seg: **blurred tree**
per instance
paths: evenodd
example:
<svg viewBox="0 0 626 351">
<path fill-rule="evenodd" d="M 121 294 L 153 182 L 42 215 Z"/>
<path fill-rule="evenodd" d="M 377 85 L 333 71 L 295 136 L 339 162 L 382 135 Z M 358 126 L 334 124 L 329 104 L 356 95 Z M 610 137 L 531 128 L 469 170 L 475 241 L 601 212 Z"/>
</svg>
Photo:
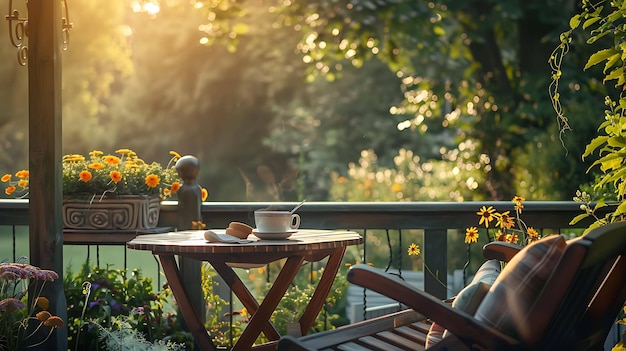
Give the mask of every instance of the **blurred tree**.
<svg viewBox="0 0 626 351">
<path fill-rule="evenodd" d="M 540 148 L 542 142 L 550 142 L 550 137 L 541 134 L 559 136 L 561 130 L 552 111 L 547 90 L 551 73 L 547 61 L 576 4 L 575 0 L 542 0 L 497 2 L 488 0 L 434 2 L 426 1 L 401 2 L 393 0 L 363 1 L 345 0 L 331 1 L 307 0 L 295 2 L 269 1 L 265 3 L 269 12 L 276 14 L 276 25 L 290 27 L 302 34 L 299 46 L 304 61 L 310 64 L 310 73 L 324 76 L 332 80 L 346 72 L 346 64 L 361 67 L 370 58 L 379 58 L 401 79 L 405 100 L 390 112 L 409 117 L 399 127 L 427 132 L 436 124 L 453 130 L 459 146 L 471 139 L 471 148 L 459 151 L 467 162 L 461 171 L 478 165 L 482 170 L 474 198 L 507 199 L 522 190 L 532 191 L 531 187 L 518 185 L 525 180 L 521 176 L 533 173 L 533 182 L 542 187 L 541 195 L 569 198 L 580 182 L 587 179 L 578 148 L 560 148 L 558 140 L 551 141 L 552 153 L 528 152 Z M 229 6 L 214 7 L 216 0 L 201 1 L 213 28 L 220 28 L 207 34 L 228 39 L 234 29 L 245 25 L 247 18 L 243 9 L 249 2 L 237 1 L 227 17 L 218 16 Z M 577 74 L 578 81 L 572 83 L 569 89 L 586 91 L 586 96 L 569 101 L 574 111 L 581 112 L 594 108 L 596 98 L 604 89 L 591 79 L 591 73 Z M 571 145 L 586 144 L 588 133 L 584 131 L 566 135 Z M 547 165 L 550 169 L 534 170 L 534 165 Z M 563 183 L 556 190 L 551 184 L 555 182 Z M 518 172 L 529 168 L 532 172 Z M 589 118 L 580 114 L 580 120 Z M 443 147 L 442 154 L 450 151 Z"/>
</svg>

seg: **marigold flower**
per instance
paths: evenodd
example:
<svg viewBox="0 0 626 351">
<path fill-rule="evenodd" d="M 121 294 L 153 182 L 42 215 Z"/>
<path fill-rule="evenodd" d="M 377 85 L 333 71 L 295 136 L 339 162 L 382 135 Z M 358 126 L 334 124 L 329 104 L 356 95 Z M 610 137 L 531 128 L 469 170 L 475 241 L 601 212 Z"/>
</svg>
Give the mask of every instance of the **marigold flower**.
<svg viewBox="0 0 626 351">
<path fill-rule="evenodd" d="M 180 182 L 173 182 L 170 189 L 172 194 L 176 194 L 180 188 L 181 187 Z"/>
<path fill-rule="evenodd" d="M 207 199 L 209 194 L 207 189 L 203 188 L 202 189 L 202 201 L 205 201 Z"/>
<path fill-rule="evenodd" d="M 394 183 L 391 188 L 391 191 L 395 193 L 402 191 L 403 188 L 401 184 L 395 183 Z"/>
<path fill-rule="evenodd" d="M 5 174 L 5 176 L 4 174 L 0 180 L 3 182 L 9 182 L 7 181 L 11 180 L 11 174 Z"/>
<path fill-rule="evenodd" d="M 90 181 L 92 179 L 92 175 L 89 171 L 85 170 L 79 173 L 79 179 L 86 183 Z"/>
<path fill-rule="evenodd" d="M 109 173 L 110 178 L 113 182 L 117 184 L 122 178 L 122 174 L 118 171 L 114 170 Z"/>
<path fill-rule="evenodd" d="M 77 162 L 82 162 L 85 160 L 84 156 L 77 154 L 74 154 L 70 155 L 66 155 L 63 157 L 63 161 L 66 162 L 74 162 L 79 163 Z"/>
<path fill-rule="evenodd" d="M 495 216 L 494 217 L 495 210 L 492 206 L 486 207 L 487 206 L 482 206 L 479 212 L 475 213 L 477 214 L 481 217 L 479 223 L 479 225 L 484 223 L 486 228 L 488 228 L 490 222 L 494 220 Z"/>
<path fill-rule="evenodd" d="M 416 255 L 416 256 L 420 255 L 421 252 L 419 246 L 414 243 L 413 243 L 409 246 L 408 251 L 408 255 Z"/>
<path fill-rule="evenodd" d="M 36 319 L 40 321 L 44 322 L 49 319 L 52 315 L 47 311 L 42 311 L 36 314 Z"/>
<path fill-rule="evenodd" d="M 14 191 L 15 193 L 16 187 L 14 186 L 8 186 L 5 190 L 5 194 L 7 195 L 11 195 Z"/>
<path fill-rule="evenodd" d="M 117 153 L 124 155 L 127 155 L 132 153 L 132 150 L 128 149 L 119 149 L 114 152 Z"/>
<path fill-rule="evenodd" d="M 20 178 L 21 179 L 25 179 L 29 178 L 29 171 L 27 170 L 21 170 L 17 172 L 16 173 L 16 177 Z"/>
<path fill-rule="evenodd" d="M 121 163 L 121 159 L 119 157 L 112 155 L 108 155 L 103 157 L 103 160 L 106 164 L 111 165 L 118 165 Z"/>
<path fill-rule="evenodd" d="M 148 187 L 153 188 L 154 188 L 158 186 L 160 182 L 160 178 L 157 175 L 153 174 L 149 174 L 145 179 L 145 183 Z"/>
<path fill-rule="evenodd" d="M 474 243 L 476 243 L 479 236 L 479 233 L 477 228 L 475 227 L 468 227 L 470 228 L 466 228 L 465 243 L 469 244 Z"/>
<path fill-rule="evenodd" d="M 52 316 L 46 320 L 43 324 L 44 324 L 44 326 L 50 327 L 55 329 L 60 328 L 64 326 L 64 320 L 57 316 Z"/>
<path fill-rule="evenodd" d="M 29 185 L 29 181 L 25 179 L 20 179 L 22 180 L 18 181 L 17 186 L 23 189 L 26 189 Z"/>
<path fill-rule="evenodd" d="M 105 165 L 103 163 L 99 162 L 94 162 L 96 163 L 92 163 L 87 166 L 91 169 L 96 169 L 96 170 L 100 169 L 104 169 L 105 167 Z"/>
</svg>

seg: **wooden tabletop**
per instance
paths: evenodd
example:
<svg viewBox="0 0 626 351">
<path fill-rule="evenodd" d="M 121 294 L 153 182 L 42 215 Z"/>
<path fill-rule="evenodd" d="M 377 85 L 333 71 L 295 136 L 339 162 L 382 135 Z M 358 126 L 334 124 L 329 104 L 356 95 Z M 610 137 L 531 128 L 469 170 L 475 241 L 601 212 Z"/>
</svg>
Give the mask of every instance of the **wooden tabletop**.
<svg viewBox="0 0 626 351">
<path fill-rule="evenodd" d="M 338 248 L 360 244 L 364 241 L 360 234 L 350 231 L 300 229 L 288 238 L 281 240 L 261 240 L 252 235 L 247 238 L 253 241 L 245 244 L 233 243 L 209 242 L 203 238 L 205 230 L 197 230 L 141 235 L 127 243 L 127 247 L 131 249 L 152 251 L 155 255 L 180 255 L 208 261 L 221 261 L 249 263 L 266 263 L 296 254 L 304 255 L 313 260 L 319 260 L 318 256 L 324 256 Z M 216 232 L 222 232 L 219 230 L 212 230 Z"/>
</svg>

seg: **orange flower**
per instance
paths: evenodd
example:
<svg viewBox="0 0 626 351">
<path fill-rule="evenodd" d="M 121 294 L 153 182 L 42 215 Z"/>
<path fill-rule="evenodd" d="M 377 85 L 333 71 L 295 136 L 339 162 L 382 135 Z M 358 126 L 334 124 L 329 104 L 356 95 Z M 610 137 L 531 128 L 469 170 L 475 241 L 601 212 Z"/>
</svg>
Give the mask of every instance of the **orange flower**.
<svg viewBox="0 0 626 351">
<path fill-rule="evenodd" d="M 41 309 L 46 310 L 49 308 L 49 300 L 45 297 L 38 297 L 36 301 L 36 305 L 40 307 Z"/>
<path fill-rule="evenodd" d="M 7 195 L 11 195 L 14 191 L 15 193 L 16 187 L 14 186 L 8 186 L 5 190 L 5 194 Z"/>
<path fill-rule="evenodd" d="M 119 171 L 115 170 L 109 173 L 109 175 L 112 181 L 117 184 L 122 179 L 122 175 Z"/>
<path fill-rule="evenodd" d="M 29 171 L 27 170 L 21 170 L 16 173 L 16 177 L 21 178 L 19 179 L 24 179 L 29 178 Z"/>
<path fill-rule="evenodd" d="M 92 175 L 89 171 L 85 170 L 79 173 L 79 179 L 86 183 L 90 181 L 92 179 Z"/>
<path fill-rule="evenodd" d="M 64 326 L 64 322 L 60 317 L 56 316 L 52 316 L 46 320 L 43 324 L 44 324 L 44 326 L 50 327 L 55 329 L 60 328 Z"/>
<path fill-rule="evenodd" d="M 19 180 L 17 185 L 21 188 L 24 189 L 28 187 L 29 185 L 29 181 L 25 179 L 21 179 L 20 182 Z"/>
<path fill-rule="evenodd" d="M 209 193 L 208 195 L 208 190 L 207 190 L 204 188 L 202 188 L 202 201 L 205 201 L 208 197 Z"/>
<path fill-rule="evenodd" d="M 145 179 L 145 183 L 148 187 L 153 188 L 154 188 L 158 186 L 160 182 L 160 178 L 157 175 L 153 174 L 149 174 Z"/>
<path fill-rule="evenodd" d="M 470 228 L 466 228 L 466 230 L 465 243 L 469 244 L 474 243 L 476 243 L 479 236 L 479 235 L 478 231 L 476 227 L 468 227 Z"/>
<path fill-rule="evenodd" d="M 111 155 L 108 155 L 103 158 L 103 160 L 104 162 L 110 165 L 117 165 L 121 163 L 121 159 L 119 157 Z"/>
<path fill-rule="evenodd" d="M 180 188 L 180 182 L 173 182 L 171 186 L 171 192 L 172 194 L 176 194 Z M 204 194 L 203 195 L 204 197 Z"/>
<path fill-rule="evenodd" d="M 119 149 L 114 152 L 117 153 L 124 155 L 131 154 L 132 152 L 132 150 L 128 149 Z"/>
<path fill-rule="evenodd" d="M 11 174 L 5 174 L 5 176 L 4 174 L 0 180 L 3 182 L 8 182 L 11 178 L 12 177 Z"/>
<path fill-rule="evenodd" d="M 394 183 L 391 188 L 391 191 L 396 193 L 402 191 L 403 188 L 401 184 L 395 183 Z"/>
<path fill-rule="evenodd" d="M 103 163 L 97 162 L 95 163 L 91 163 L 88 167 L 92 169 L 101 169 L 105 168 L 105 165 Z"/>
<path fill-rule="evenodd" d="M 49 319 L 52 315 L 47 311 L 42 311 L 36 314 L 36 319 L 40 321 L 44 322 Z"/>
</svg>

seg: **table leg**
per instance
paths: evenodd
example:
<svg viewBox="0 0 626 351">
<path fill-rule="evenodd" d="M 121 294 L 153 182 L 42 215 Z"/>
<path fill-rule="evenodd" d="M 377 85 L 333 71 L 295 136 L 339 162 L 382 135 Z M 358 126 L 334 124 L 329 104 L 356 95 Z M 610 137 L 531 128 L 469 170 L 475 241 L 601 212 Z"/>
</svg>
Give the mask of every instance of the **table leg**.
<svg viewBox="0 0 626 351">
<path fill-rule="evenodd" d="M 174 255 L 158 255 L 167 280 L 172 291 L 181 314 L 201 351 L 217 351 L 196 310 L 193 306 L 184 288 L 180 277 L 180 273 Z"/>
<path fill-rule="evenodd" d="M 211 263 L 213 267 L 224 280 L 251 315 L 254 315 L 258 309 L 259 305 L 257 301 L 237 275 L 232 268 L 225 263 L 221 262 Z M 274 326 L 268 320 L 262 328 L 262 331 L 267 338 L 271 340 L 276 340 L 280 338 L 280 335 Z"/>
<path fill-rule="evenodd" d="M 306 335 L 313 325 L 328 295 L 341 264 L 346 248 L 345 246 L 337 249 L 330 254 L 321 278 L 304 312 L 299 321 L 302 335 Z"/>
<path fill-rule="evenodd" d="M 268 322 L 273 312 L 296 276 L 301 266 L 304 261 L 304 257 L 300 256 L 291 256 L 286 261 L 270 289 L 257 310 L 252 316 L 248 325 L 231 351 L 247 351 L 251 350 L 253 344 L 260 333 L 262 326 Z"/>
</svg>

